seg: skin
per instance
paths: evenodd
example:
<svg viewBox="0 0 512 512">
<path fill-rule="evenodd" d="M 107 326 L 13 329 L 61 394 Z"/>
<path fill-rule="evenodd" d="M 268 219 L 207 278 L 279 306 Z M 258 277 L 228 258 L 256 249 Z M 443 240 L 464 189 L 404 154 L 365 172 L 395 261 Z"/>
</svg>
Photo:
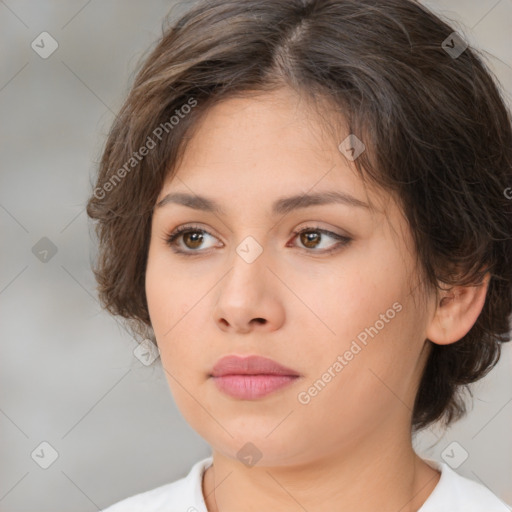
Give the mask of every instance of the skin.
<svg viewBox="0 0 512 512">
<path fill-rule="evenodd" d="M 410 230 L 397 204 L 389 194 L 366 187 L 338 147 L 348 132 L 335 141 L 323 132 L 315 111 L 288 88 L 256 97 L 229 99 L 211 108 L 193 135 L 175 174 L 167 179 L 156 201 L 173 191 L 207 196 L 218 201 L 225 210 L 223 216 L 172 203 L 154 210 L 146 276 L 146 290 L 150 317 L 171 392 L 186 421 L 212 446 L 213 464 L 204 474 L 203 495 L 209 512 L 277 510 L 404 512 L 418 510 L 438 483 L 439 474 L 416 455 L 411 444 L 411 414 L 420 376 L 432 343 L 454 343 L 467 333 L 483 308 L 488 279 L 479 287 L 454 288 L 442 295 L 442 301 L 421 289 Z M 236 400 L 219 391 L 208 375 L 218 358 L 229 354 L 266 356 L 298 371 L 302 376 L 284 389 L 258 400 Z M 298 395 L 318 380 L 364 329 L 372 326 L 396 301 L 403 307 L 307 405 L 299 402 Z M 271 215 L 271 204 L 280 197 L 327 190 L 343 191 L 373 206 L 364 208 L 335 203 L 298 209 L 279 216 Z M 176 254 L 164 239 L 176 228 L 191 223 L 207 231 L 201 243 L 184 235 L 178 238 L 177 246 L 195 256 Z M 255 237 L 264 252 L 250 264 L 237 254 L 236 247 L 248 236 Z M 236 454 L 249 441 L 263 454 L 253 467 L 245 466 Z M 338 246 L 338 240 L 314 230 L 318 227 L 353 238 L 350 243 L 327 255 L 324 250 Z M 322 238 L 311 241 L 292 232 L 307 227 Z"/>
</svg>

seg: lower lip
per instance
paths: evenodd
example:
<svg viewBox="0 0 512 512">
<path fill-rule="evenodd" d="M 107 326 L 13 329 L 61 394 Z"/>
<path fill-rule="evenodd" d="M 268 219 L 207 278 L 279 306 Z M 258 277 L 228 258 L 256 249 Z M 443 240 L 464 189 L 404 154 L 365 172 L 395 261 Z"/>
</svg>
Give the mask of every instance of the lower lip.
<svg viewBox="0 0 512 512">
<path fill-rule="evenodd" d="M 219 389 L 225 393 L 235 398 L 249 400 L 261 398 L 270 394 L 289 385 L 297 379 L 297 376 L 281 375 L 244 375 L 238 374 L 236 375 L 229 375 L 213 377 L 214 382 Z"/>
</svg>

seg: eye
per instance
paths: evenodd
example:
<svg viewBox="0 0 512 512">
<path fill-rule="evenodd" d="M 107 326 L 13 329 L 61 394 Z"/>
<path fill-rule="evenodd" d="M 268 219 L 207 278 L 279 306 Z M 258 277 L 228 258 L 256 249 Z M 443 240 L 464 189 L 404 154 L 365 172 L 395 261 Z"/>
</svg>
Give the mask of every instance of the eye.
<svg viewBox="0 0 512 512">
<path fill-rule="evenodd" d="M 198 227 L 187 225 L 189 226 L 181 226 L 175 230 L 165 238 L 166 243 L 176 252 L 181 253 L 190 253 L 186 249 L 190 249 L 193 252 L 199 252 L 195 250 L 204 242 L 205 235 L 215 238 L 206 231 Z M 182 241 L 185 247 L 184 251 L 183 247 L 178 242 Z"/>
<path fill-rule="evenodd" d="M 325 250 L 314 250 L 313 252 L 324 254 L 331 253 L 350 243 L 352 239 L 348 237 L 326 230 L 316 226 L 310 226 L 298 231 L 293 232 L 299 239 L 300 243 L 304 245 L 308 249 L 316 249 L 321 246 L 324 238 L 326 237 L 339 241 L 335 244 L 331 244 L 331 247 Z"/>
<path fill-rule="evenodd" d="M 293 232 L 295 240 L 298 236 L 301 243 L 308 251 L 323 254 L 334 252 L 343 246 L 348 245 L 352 239 L 348 237 L 315 226 L 312 226 Z M 187 225 L 178 228 L 170 234 L 165 236 L 165 242 L 172 248 L 174 252 L 191 255 L 197 253 L 204 252 L 198 250 L 204 242 L 205 237 L 217 238 L 208 232 L 200 227 Z M 324 238 L 331 238 L 338 242 L 330 245 L 333 247 L 322 250 L 317 250 L 322 244 Z"/>
</svg>

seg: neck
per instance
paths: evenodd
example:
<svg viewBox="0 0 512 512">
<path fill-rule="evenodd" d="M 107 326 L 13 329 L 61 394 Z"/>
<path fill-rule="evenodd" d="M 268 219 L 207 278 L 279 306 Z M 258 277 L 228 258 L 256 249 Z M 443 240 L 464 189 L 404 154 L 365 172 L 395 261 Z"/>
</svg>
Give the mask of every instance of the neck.
<svg viewBox="0 0 512 512">
<path fill-rule="evenodd" d="M 410 430 L 398 437 L 396 431 L 387 432 L 381 429 L 378 436 L 353 443 L 354 448 L 333 450 L 328 454 L 300 464 L 272 465 L 257 464 L 250 468 L 238 461 L 213 449 L 213 464 L 205 473 L 203 481 L 203 493 L 208 512 L 233 512 L 243 510 L 249 512 L 265 509 L 295 512 L 301 508 L 305 510 L 326 511 L 334 510 L 368 512 L 378 510 L 382 512 L 417 512 L 438 483 L 440 475 L 417 456 L 411 445 Z"/>
</svg>

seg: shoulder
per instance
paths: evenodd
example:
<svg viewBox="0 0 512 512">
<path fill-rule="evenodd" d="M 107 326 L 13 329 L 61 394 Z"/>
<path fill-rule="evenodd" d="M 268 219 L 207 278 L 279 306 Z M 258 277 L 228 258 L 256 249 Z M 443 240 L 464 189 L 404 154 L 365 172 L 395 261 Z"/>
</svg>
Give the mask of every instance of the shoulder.
<svg viewBox="0 0 512 512">
<path fill-rule="evenodd" d="M 211 456 L 195 463 L 186 476 L 178 480 L 132 496 L 124 499 L 102 510 L 102 512 L 201 512 L 206 512 L 202 491 L 202 478 L 204 471 L 212 464 L 212 458 Z"/>
<path fill-rule="evenodd" d="M 486 487 L 480 483 L 460 475 L 445 463 L 441 463 L 432 460 L 424 459 L 428 464 L 441 472 L 440 480 L 434 490 L 418 512 L 512 512 L 512 508 L 502 501 Z"/>
</svg>

